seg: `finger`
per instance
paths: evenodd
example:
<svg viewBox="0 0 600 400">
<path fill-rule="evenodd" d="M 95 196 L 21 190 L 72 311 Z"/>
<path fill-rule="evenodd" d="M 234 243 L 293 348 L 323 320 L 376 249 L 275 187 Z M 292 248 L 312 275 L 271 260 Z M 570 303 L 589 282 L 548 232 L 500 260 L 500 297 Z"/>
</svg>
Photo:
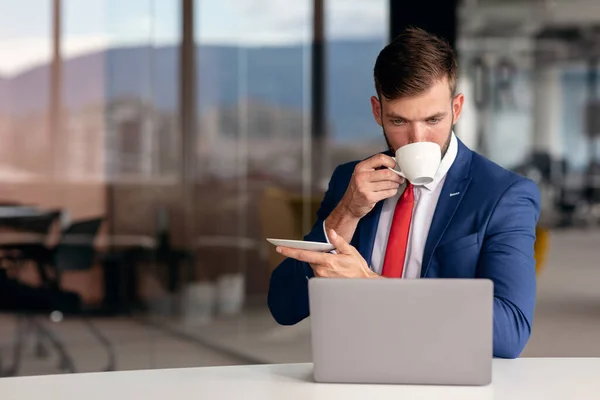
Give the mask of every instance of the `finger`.
<svg viewBox="0 0 600 400">
<path fill-rule="evenodd" d="M 385 181 L 396 182 L 400 184 L 404 182 L 404 178 L 403 178 L 392 171 L 386 168 L 386 169 L 377 170 L 368 172 L 365 172 L 366 177 L 366 181 L 371 182 L 378 182 Z"/>
<path fill-rule="evenodd" d="M 388 168 L 388 170 L 396 175 L 400 180 L 400 182 L 401 184 L 405 182 L 406 179 L 405 178 L 402 174 L 397 171 L 397 169 L 392 169 Z"/>
<path fill-rule="evenodd" d="M 372 199 L 376 202 L 390 198 L 394 196 L 398 193 L 398 189 L 388 189 L 390 190 L 386 190 L 375 192 L 374 191 L 373 195 Z"/>
<path fill-rule="evenodd" d="M 276 247 L 277 252 L 278 252 L 286 257 L 295 259 L 300 261 L 305 262 L 312 264 L 323 264 L 327 262 L 327 257 L 331 255 L 324 253 L 305 250 L 295 249 L 284 247 Z"/>
<path fill-rule="evenodd" d="M 320 265 L 311 265 L 312 268 L 315 275 L 315 276 L 320 277 L 328 277 L 330 273 L 330 270 L 326 267 L 324 267 Z"/>
<path fill-rule="evenodd" d="M 376 192 L 394 189 L 398 189 L 400 185 L 400 183 L 391 181 L 379 181 L 377 182 L 372 182 L 366 185 L 366 187 L 369 191 Z"/>
<path fill-rule="evenodd" d="M 362 171 L 372 170 L 383 167 L 395 168 L 396 164 L 395 160 L 391 157 L 384 154 L 378 154 L 366 160 L 365 160 L 357 165 L 358 169 Z"/>
<path fill-rule="evenodd" d="M 339 255 L 340 254 L 344 254 L 349 255 L 355 253 L 354 247 L 349 244 L 342 236 L 338 235 L 336 231 L 331 228 L 329 232 L 329 237 L 330 241 L 335 247 Z"/>
</svg>

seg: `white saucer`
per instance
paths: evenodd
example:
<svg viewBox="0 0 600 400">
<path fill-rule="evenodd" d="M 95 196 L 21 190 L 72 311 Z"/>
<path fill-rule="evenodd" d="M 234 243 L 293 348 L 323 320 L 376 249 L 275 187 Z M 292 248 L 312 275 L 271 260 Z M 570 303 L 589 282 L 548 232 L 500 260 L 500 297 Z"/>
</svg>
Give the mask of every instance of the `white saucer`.
<svg viewBox="0 0 600 400">
<path fill-rule="evenodd" d="M 322 242 L 317 242 L 297 240 L 291 240 L 279 239 L 267 238 L 266 240 L 272 244 L 276 246 L 286 247 L 291 248 L 322 252 L 328 252 L 334 250 L 334 245 Z"/>
</svg>

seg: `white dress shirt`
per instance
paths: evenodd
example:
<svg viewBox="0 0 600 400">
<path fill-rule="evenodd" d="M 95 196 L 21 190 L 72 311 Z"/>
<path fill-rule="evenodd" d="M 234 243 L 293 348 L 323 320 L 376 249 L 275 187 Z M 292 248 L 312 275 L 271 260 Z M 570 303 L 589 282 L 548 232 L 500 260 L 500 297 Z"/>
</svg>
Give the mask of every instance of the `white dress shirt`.
<svg viewBox="0 0 600 400">
<path fill-rule="evenodd" d="M 424 250 L 431 223 L 443 185 L 447 173 L 457 156 L 458 146 L 456 136 L 452 133 L 451 140 L 447 151 L 440 164 L 433 181 L 426 185 L 413 186 L 414 194 L 414 205 L 402 278 L 415 279 L 420 277 Z M 406 186 L 402 185 L 396 195 L 384 201 L 376 233 L 371 260 L 371 269 L 378 274 L 382 273 L 387 244 L 393 216 L 396 205 Z M 325 233 L 326 240 L 330 240 Z"/>
</svg>

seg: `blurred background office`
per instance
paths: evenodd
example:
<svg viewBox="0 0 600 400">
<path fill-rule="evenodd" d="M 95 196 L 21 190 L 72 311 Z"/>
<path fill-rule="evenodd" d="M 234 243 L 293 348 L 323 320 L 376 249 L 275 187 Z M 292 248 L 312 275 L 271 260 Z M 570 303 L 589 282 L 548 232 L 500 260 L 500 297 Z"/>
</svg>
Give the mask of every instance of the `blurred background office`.
<svg viewBox="0 0 600 400">
<path fill-rule="evenodd" d="M 396 32 L 409 25 L 421 26 L 446 38 L 458 52 L 460 63 L 459 89 L 466 95 L 466 106 L 456 132 L 467 145 L 507 168 L 534 179 L 543 193 L 543 207 L 537 239 L 538 304 L 533 334 L 523 356 L 600 356 L 600 145 L 600 2 L 593 0 L 295 0 L 0 0 L 0 343 L 0 376 L 8 376 L 154 368 L 310 361 L 309 320 L 292 327 L 277 327 L 265 307 L 270 273 L 281 260 L 264 237 L 299 238 L 309 230 L 333 167 L 343 162 L 366 157 L 384 149 L 385 142 L 370 113 L 369 98 L 373 93 L 372 68 L 377 54 Z"/>
</svg>

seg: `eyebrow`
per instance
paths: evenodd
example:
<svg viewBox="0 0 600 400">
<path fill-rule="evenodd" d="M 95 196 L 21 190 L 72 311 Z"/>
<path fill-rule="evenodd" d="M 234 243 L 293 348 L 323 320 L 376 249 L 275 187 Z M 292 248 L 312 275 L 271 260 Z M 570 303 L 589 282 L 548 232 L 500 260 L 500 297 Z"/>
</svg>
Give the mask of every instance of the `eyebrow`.
<svg viewBox="0 0 600 400">
<path fill-rule="evenodd" d="M 439 112 L 422 119 L 422 121 L 426 121 L 432 119 L 441 119 L 447 116 L 449 112 L 445 111 L 447 112 Z M 386 113 L 386 117 L 392 119 L 400 119 L 409 122 L 414 122 L 398 114 L 391 112 L 388 113 Z"/>
</svg>

